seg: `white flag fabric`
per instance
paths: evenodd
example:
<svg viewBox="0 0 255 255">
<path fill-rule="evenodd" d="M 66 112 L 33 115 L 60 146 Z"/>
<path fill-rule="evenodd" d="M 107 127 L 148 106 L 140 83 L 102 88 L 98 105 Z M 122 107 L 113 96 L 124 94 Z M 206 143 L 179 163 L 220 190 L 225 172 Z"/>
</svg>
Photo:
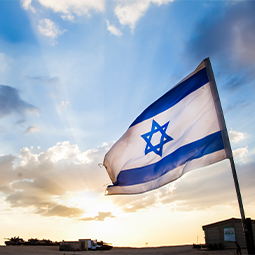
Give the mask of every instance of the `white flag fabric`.
<svg viewBox="0 0 255 255">
<path fill-rule="evenodd" d="M 130 126 L 126 132 L 112 147 L 105 156 L 103 165 L 104 165 L 113 184 L 107 187 L 106 194 L 136 194 L 145 192 L 162 186 L 180 177 L 185 173 L 191 170 L 209 165 L 232 156 L 230 147 L 224 138 L 226 131 L 224 119 L 220 108 L 216 106 L 220 104 L 216 85 L 210 74 L 211 67 L 209 57 L 201 63 L 196 70 L 143 111 Z"/>
</svg>

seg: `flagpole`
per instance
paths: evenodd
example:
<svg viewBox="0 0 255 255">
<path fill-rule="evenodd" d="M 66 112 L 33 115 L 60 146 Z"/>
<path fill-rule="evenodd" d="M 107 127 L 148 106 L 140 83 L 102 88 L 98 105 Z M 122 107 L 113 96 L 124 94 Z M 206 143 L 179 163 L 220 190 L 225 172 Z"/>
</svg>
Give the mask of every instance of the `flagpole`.
<svg viewBox="0 0 255 255">
<path fill-rule="evenodd" d="M 253 240 L 251 240 L 250 236 L 246 222 L 245 214 L 242 199 L 238 180 L 234 161 L 231 147 L 229 139 L 225 121 L 223 113 L 216 84 L 213 72 L 209 58 L 208 58 L 204 60 L 205 62 L 207 72 L 211 87 L 212 94 L 214 98 L 215 106 L 218 117 L 222 135 L 224 146 L 226 150 L 227 158 L 231 159 L 230 160 L 231 167 L 237 196 L 240 211 L 242 222 L 242 224 L 247 246 L 248 254 L 253 254 L 253 250 L 252 245 Z"/>
<path fill-rule="evenodd" d="M 243 222 L 244 220 L 245 224 L 243 224 L 244 230 L 244 232 L 248 231 L 246 224 L 245 220 L 245 216 L 242 200 L 239 184 L 236 171 L 235 165 L 233 157 L 232 158 L 231 156 L 230 161 L 232 172 L 233 177 L 235 185 L 237 196 L 240 210 L 241 218 L 242 216 L 242 220 Z"/>
<path fill-rule="evenodd" d="M 252 224 L 250 222 L 249 220 L 249 223 L 245 217 L 245 215 L 242 200 L 240 189 L 236 171 L 235 165 L 233 157 L 231 157 L 230 160 L 233 177 L 238 200 L 242 221 L 243 229 L 246 241 L 247 248 L 248 252 L 248 254 L 255 254 L 254 245 L 253 234 L 251 233 L 252 229 L 250 230 L 248 227 L 248 223 Z"/>
</svg>

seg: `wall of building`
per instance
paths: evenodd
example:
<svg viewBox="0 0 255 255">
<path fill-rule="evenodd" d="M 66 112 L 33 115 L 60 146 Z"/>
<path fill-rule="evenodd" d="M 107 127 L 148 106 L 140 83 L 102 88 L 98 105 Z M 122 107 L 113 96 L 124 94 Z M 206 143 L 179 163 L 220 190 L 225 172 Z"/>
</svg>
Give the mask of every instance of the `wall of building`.
<svg viewBox="0 0 255 255">
<path fill-rule="evenodd" d="M 84 250 L 85 246 L 84 242 L 76 241 L 66 241 L 61 243 L 60 242 L 59 250 L 62 251 L 80 251 Z"/>
<path fill-rule="evenodd" d="M 64 241 L 60 243 L 59 250 L 62 251 L 78 251 L 76 250 L 82 251 L 86 251 L 92 249 L 93 249 L 92 240 L 90 239 L 80 239 L 77 241 Z M 96 243 L 97 241 L 95 240 L 94 242 Z"/>
<path fill-rule="evenodd" d="M 234 228 L 235 234 L 235 239 L 242 248 L 246 247 L 246 241 L 245 239 L 241 221 L 242 220 L 233 218 L 233 219 L 226 220 L 221 222 L 216 222 L 216 223 L 204 226 L 203 227 L 205 234 L 205 238 L 206 246 L 209 248 L 210 245 L 215 245 L 219 247 L 220 249 L 219 244 L 225 248 L 236 248 L 236 245 L 234 241 L 228 241 L 224 240 L 224 228 L 230 227 Z M 253 235 L 254 238 L 255 236 L 255 221 L 252 221 Z"/>
</svg>

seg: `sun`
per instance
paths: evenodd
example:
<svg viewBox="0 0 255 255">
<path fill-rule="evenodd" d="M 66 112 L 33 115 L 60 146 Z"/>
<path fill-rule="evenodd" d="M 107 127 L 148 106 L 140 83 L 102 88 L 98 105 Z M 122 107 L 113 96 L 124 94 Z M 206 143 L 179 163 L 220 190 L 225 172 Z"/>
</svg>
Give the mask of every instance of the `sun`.
<svg viewBox="0 0 255 255">
<path fill-rule="evenodd" d="M 118 216 L 121 212 L 120 208 L 117 207 L 111 200 L 106 198 L 104 195 L 100 194 L 90 191 L 83 191 L 79 192 L 66 192 L 66 194 L 58 198 L 58 203 L 65 206 L 70 207 L 78 208 L 84 211 L 84 215 L 82 216 L 86 217 L 90 216 L 92 217 L 98 214 L 98 212 L 110 212 L 113 214 L 118 214 Z"/>
</svg>

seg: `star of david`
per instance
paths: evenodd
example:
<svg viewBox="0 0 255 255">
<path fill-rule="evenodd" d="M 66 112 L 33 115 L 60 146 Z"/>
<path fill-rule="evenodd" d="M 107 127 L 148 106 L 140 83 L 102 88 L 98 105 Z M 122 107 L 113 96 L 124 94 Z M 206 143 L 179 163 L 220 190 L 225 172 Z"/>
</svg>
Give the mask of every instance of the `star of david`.
<svg viewBox="0 0 255 255">
<path fill-rule="evenodd" d="M 167 126 L 168 128 L 169 121 L 163 125 L 161 127 L 154 119 L 152 123 L 151 131 L 140 136 L 146 141 L 145 155 L 153 151 L 153 152 L 162 157 L 162 153 L 164 144 L 173 140 L 173 138 L 166 134 Z M 151 140 L 154 134 L 158 133 L 156 132 L 160 132 L 161 133 L 161 137 L 159 143 L 153 146 L 153 145 L 151 142 Z"/>
</svg>

